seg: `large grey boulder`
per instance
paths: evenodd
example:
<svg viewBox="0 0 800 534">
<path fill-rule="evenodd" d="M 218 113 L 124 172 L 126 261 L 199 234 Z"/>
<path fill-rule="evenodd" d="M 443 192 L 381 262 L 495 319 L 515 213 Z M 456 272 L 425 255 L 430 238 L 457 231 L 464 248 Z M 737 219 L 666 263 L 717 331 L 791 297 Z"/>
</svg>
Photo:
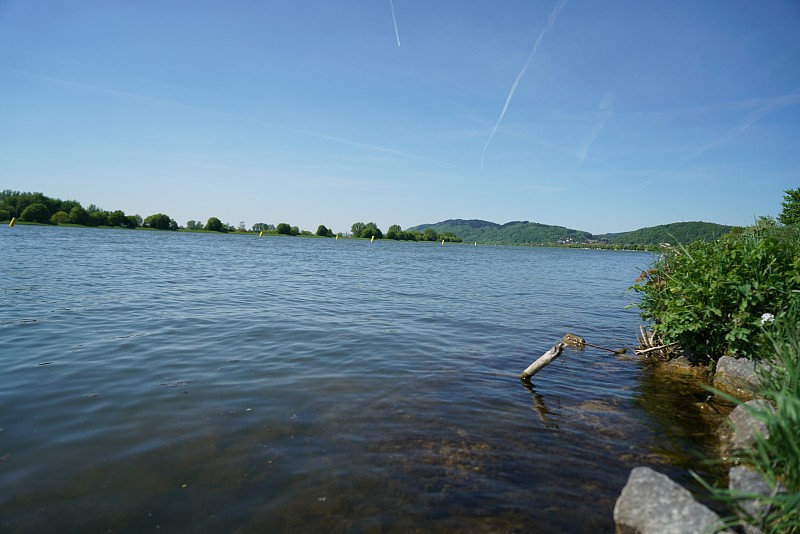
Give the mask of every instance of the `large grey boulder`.
<svg viewBox="0 0 800 534">
<path fill-rule="evenodd" d="M 755 398 L 755 392 L 759 382 L 758 376 L 756 372 L 754 361 L 742 358 L 735 358 L 728 356 L 724 356 L 718 359 L 713 382 L 713 386 L 718 389 L 743 400 L 750 400 Z"/>
<path fill-rule="evenodd" d="M 737 406 L 729 415 L 727 421 L 723 423 L 719 430 L 720 440 L 720 449 L 723 459 L 739 451 L 753 448 L 756 443 L 756 435 L 760 435 L 765 439 L 769 437 L 769 432 L 766 424 L 757 418 L 754 413 L 774 410 L 771 404 L 765 400 L 751 400 Z"/>
<path fill-rule="evenodd" d="M 734 494 L 743 495 L 756 495 L 767 496 L 772 493 L 772 489 L 761 474 L 745 466 L 734 466 L 729 471 L 729 488 Z M 739 508 L 737 512 L 740 518 L 745 534 L 762 534 L 762 530 L 757 525 L 762 521 L 769 511 L 768 505 L 756 499 L 746 499 L 739 502 Z"/>
<path fill-rule="evenodd" d="M 646 467 L 636 467 L 631 472 L 628 480 L 616 502 L 613 514 L 618 534 L 695 534 L 706 531 L 714 532 L 723 525 L 717 514 L 693 498 L 690 492 L 666 476 Z"/>
</svg>

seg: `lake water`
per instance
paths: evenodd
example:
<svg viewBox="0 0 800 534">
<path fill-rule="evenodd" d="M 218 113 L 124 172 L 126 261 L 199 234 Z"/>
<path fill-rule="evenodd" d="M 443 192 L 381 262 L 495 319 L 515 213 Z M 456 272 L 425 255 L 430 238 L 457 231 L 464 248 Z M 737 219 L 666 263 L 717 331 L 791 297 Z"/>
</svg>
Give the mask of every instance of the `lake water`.
<svg viewBox="0 0 800 534">
<path fill-rule="evenodd" d="M 5 532 L 145 532 L 158 528 L 172 532 L 613 532 L 612 507 L 632 467 L 646 464 L 680 480 L 704 451 L 704 425 L 684 409 L 686 391 L 665 393 L 654 385 L 653 373 L 634 358 L 594 349 L 566 353 L 534 377 L 532 389 L 522 384 L 517 375 L 569 331 L 599 345 L 615 348 L 635 345 L 640 321 L 636 311 L 624 309 L 636 296 L 625 291 L 653 258 L 647 253 L 273 237 L 24 226 L 0 229 L 0 528 Z"/>
</svg>

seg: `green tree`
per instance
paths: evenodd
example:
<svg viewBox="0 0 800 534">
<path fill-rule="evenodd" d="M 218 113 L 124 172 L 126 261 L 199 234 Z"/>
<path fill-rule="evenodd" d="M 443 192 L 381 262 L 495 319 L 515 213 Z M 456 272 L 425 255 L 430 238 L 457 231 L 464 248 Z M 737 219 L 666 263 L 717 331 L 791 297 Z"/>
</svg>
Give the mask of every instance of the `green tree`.
<svg viewBox="0 0 800 534">
<path fill-rule="evenodd" d="M 291 234 L 292 235 L 296 236 L 300 234 L 300 230 L 298 226 L 292 226 L 290 230 Z"/>
<path fill-rule="evenodd" d="M 784 200 L 781 204 L 783 209 L 780 215 L 778 216 L 778 220 L 785 225 L 792 225 L 800 223 L 800 188 L 785 191 Z"/>
<path fill-rule="evenodd" d="M 458 243 L 462 242 L 462 240 L 452 232 L 444 232 L 446 233 L 439 234 L 438 239 L 443 240 L 449 242 L 453 242 Z"/>
<path fill-rule="evenodd" d="M 137 214 L 126 217 L 126 222 L 124 226 L 128 228 L 134 229 L 143 226 L 143 220 L 141 216 Z"/>
<path fill-rule="evenodd" d="M 368 222 L 365 226 L 360 235 L 360 237 L 365 238 L 369 238 L 374 237 L 378 239 L 383 239 L 383 233 L 377 226 L 374 222 Z"/>
<path fill-rule="evenodd" d="M 424 230 L 423 235 L 423 239 L 427 241 L 435 241 L 439 240 L 439 237 L 437 233 L 433 228 L 429 227 Z"/>
<path fill-rule="evenodd" d="M 67 200 L 65 201 L 61 201 L 59 207 L 56 211 L 63 211 L 69 214 L 73 208 L 78 207 L 82 207 L 80 203 L 76 201 L 72 200 Z"/>
<path fill-rule="evenodd" d="M 275 230 L 275 226 L 271 224 L 263 223 L 255 223 L 252 227 L 252 231 L 255 232 L 270 231 Z"/>
<path fill-rule="evenodd" d="M 177 230 L 177 223 L 168 216 L 160 213 L 151 215 L 145 218 L 143 223 L 145 227 L 162 230 Z"/>
<path fill-rule="evenodd" d="M 256 232 L 269 232 L 275 229 L 275 225 L 273 224 L 261 223 L 257 223 L 253 225 L 253 231 Z"/>
<path fill-rule="evenodd" d="M 116 210 L 107 214 L 107 225 L 114 227 L 125 227 L 126 217 L 122 210 Z"/>
<path fill-rule="evenodd" d="M 361 237 L 361 233 L 362 233 L 366 225 L 362 222 L 355 222 L 351 227 L 351 233 L 353 237 Z"/>
<path fill-rule="evenodd" d="M 89 225 L 95 227 L 108 225 L 107 212 L 100 210 L 88 212 L 89 216 Z"/>
<path fill-rule="evenodd" d="M 287 235 L 292 235 L 292 231 L 291 226 L 287 223 L 279 223 L 276 228 L 276 230 L 278 234 Z"/>
<path fill-rule="evenodd" d="M 69 214 L 63 210 L 57 212 L 51 216 L 50 222 L 57 225 L 61 224 L 65 224 L 69 223 Z"/>
<path fill-rule="evenodd" d="M 20 216 L 21 220 L 46 224 L 50 223 L 50 219 L 51 215 L 46 205 L 42 203 L 35 203 L 27 206 L 22 212 Z"/>
<path fill-rule="evenodd" d="M 204 228 L 205 230 L 210 231 L 221 232 L 226 230 L 221 220 L 215 217 L 210 217 L 207 222 Z"/>
<path fill-rule="evenodd" d="M 391 239 L 396 240 L 401 238 L 402 233 L 402 229 L 399 225 L 391 225 L 387 231 L 385 236 L 387 239 Z"/>
<path fill-rule="evenodd" d="M 79 205 L 72 207 L 69 213 L 69 222 L 73 224 L 87 225 L 90 219 L 89 215 L 85 209 Z"/>
<path fill-rule="evenodd" d="M 324 225 L 319 225 L 318 230 L 317 228 L 316 235 L 318 236 L 327 237 L 331 237 L 333 236 L 333 232 Z"/>
</svg>

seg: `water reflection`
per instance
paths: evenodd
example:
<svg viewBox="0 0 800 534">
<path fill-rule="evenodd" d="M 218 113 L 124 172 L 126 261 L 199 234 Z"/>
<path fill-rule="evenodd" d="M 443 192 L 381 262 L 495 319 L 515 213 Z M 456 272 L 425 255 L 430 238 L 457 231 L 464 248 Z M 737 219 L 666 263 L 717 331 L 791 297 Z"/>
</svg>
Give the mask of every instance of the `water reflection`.
<svg viewBox="0 0 800 534">
<path fill-rule="evenodd" d="M 656 363 L 643 366 L 636 396 L 636 404 L 648 414 L 648 424 L 659 438 L 651 444 L 651 451 L 667 459 L 671 466 L 679 467 L 674 476 L 693 490 L 701 490 L 687 471 L 691 469 L 709 479 L 717 479 L 724 475 L 724 467 L 720 464 L 707 461 L 718 457 L 716 432 L 732 408 L 730 404 L 712 395 L 695 376 L 677 373 L 661 364 Z"/>
<path fill-rule="evenodd" d="M 533 408 L 539 415 L 541 422 L 544 424 L 545 428 L 552 429 L 558 429 L 559 427 L 557 418 L 551 414 L 555 414 L 545 404 L 544 396 L 537 392 L 533 384 L 528 380 L 521 380 L 522 386 L 530 392 L 533 398 Z"/>
</svg>

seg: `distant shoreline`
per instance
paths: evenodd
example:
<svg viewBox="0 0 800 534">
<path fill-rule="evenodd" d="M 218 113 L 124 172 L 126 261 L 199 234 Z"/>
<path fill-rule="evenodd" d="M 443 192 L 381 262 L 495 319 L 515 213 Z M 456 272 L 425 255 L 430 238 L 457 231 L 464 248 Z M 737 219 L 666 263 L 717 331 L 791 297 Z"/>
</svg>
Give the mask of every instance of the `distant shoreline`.
<svg viewBox="0 0 800 534">
<path fill-rule="evenodd" d="M 496 242 L 465 242 L 447 242 L 446 246 L 499 246 L 522 247 L 555 248 L 595 250 L 612 250 L 636 252 L 657 252 L 662 247 L 646 245 L 636 245 L 628 246 L 613 244 L 596 244 L 522 243 Z M 260 232 L 252 231 L 234 231 L 222 232 L 210 230 L 193 230 L 185 228 L 180 228 L 176 230 L 164 230 L 146 227 L 129 228 L 106 226 L 91 226 L 75 224 L 47 224 L 35 222 L 17 220 L 14 226 L 32 226 L 62 228 L 79 228 L 90 229 L 180 233 L 250 236 L 260 237 Z M 270 236 L 292 238 L 336 239 L 338 236 L 320 236 L 309 232 L 296 235 L 281 234 L 276 231 L 263 231 L 263 237 Z M 438 241 L 411 241 L 392 239 L 384 237 L 376 240 L 383 241 L 392 241 L 436 245 L 441 243 Z M 371 239 L 344 235 L 339 235 L 339 239 L 368 241 Z M 0 225 L 8 226 L 10 220 L 0 221 Z"/>
</svg>

